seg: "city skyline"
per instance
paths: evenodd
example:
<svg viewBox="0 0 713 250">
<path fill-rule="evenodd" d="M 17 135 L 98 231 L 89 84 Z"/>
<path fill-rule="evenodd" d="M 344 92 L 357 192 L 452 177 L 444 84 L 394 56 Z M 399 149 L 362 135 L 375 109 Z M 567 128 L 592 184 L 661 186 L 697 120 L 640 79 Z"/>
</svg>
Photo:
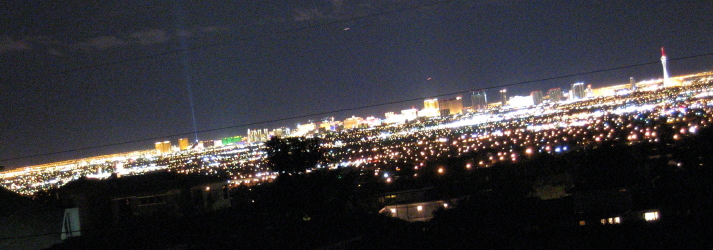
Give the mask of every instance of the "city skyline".
<svg viewBox="0 0 713 250">
<path fill-rule="evenodd" d="M 242 137 L 249 142 L 255 142 L 264 141 L 270 138 L 275 130 L 281 130 L 287 127 L 281 127 L 279 128 L 248 128 L 247 133 L 234 136 L 230 136 L 225 138 L 203 138 L 199 143 L 210 142 L 212 146 L 213 141 L 219 141 L 237 137 Z M 60 161 L 40 163 L 31 165 L 19 166 L 7 170 L 18 168 L 61 165 L 65 162 L 75 162 L 85 160 L 91 161 L 97 159 L 107 159 L 123 155 L 139 155 L 136 153 L 146 153 L 151 151 L 150 147 L 146 147 L 135 151 L 119 152 L 115 152 L 105 155 L 93 155 L 81 158 L 65 159 Z M 181 151 L 188 149 L 189 145 L 189 138 L 181 137 L 164 141 L 154 142 L 156 151 L 160 154 L 168 153 L 172 152 L 172 146 Z M 415 110 L 427 110 L 430 108 L 440 110 L 438 103 L 444 101 L 437 98 L 431 99 L 424 99 L 423 108 L 415 108 Z M 572 100 L 579 100 L 584 99 L 584 89 L 581 89 L 579 95 L 573 96 L 567 96 Z M 533 105 L 535 106 L 541 103 L 534 103 L 536 98 L 534 93 L 541 92 L 540 90 L 533 90 L 528 97 L 533 99 Z M 457 100 L 463 102 L 469 102 L 472 100 L 462 99 L 460 95 L 455 98 L 449 99 L 445 99 L 445 101 L 453 101 Z M 653 83 L 661 82 L 662 87 L 668 78 L 662 78 L 658 80 L 654 79 L 646 82 Z M 380 120 L 380 124 L 387 124 L 388 116 L 385 115 L 384 119 L 380 119 L 378 115 L 371 116 Z M 254 132 L 260 132 L 261 139 L 252 139 L 251 129 Z M 472 112 L 481 112 L 488 108 L 472 110 L 472 107 L 464 106 L 463 110 L 470 108 Z M 574 86 L 582 86 L 584 83 L 579 82 L 571 84 L 572 88 L 571 90 L 575 90 Z M 606 85 L 602 88 L 613 87 L 619 87 L 625 84 Z M 500 103 L 502 100 L 497 100 L 486 104 L 491 104 Z M 526 96 L 510 96 L 509 99 L 517 98 Z M 298 123 L 293 130 L 299 130 L 300 124 Z M 344 121 L 356 118 L 353 114 L 351 118 L 347 117 Z M 307 120 L 308 124 L 321 123 Z M 484 93 L 484 90 L 479 90 L 472 93 Z M 552 102 L 551 98 L 548 93 L 548 101 Z M 149 143 L 151 139 L 141 140 Z M 561 99 L 564 96 L 556 96 L 555 98 Z M 184 136 L 191 136 L 187 132 Z M 354 128 L 345 126 L 345 129 Z M 503 89 L 498 91 L 503 94 Z M 337 122 L 343 123 L 340 119 Z M 103 147 L 102 144 L 96 147 Z M 539 96 L 540 100 L 544 97 Z M 419 117 L 428 117 L 426 116 L 416 116 Z M 390 114 L 395 112 L 386 112 Z M 203 147 L 209 147 L 204 144 Z M 681 76 L 673 76 L 676 78 Z M 474 98 L 476 94 L 471 97 Z M 560 89 L 558 86 L 556 89 Z M 204 131 L 198 131 L 199 133 Z"/>
<path fill-rule="evenodd" d="M 710 101 L 713 72 L 701 72 L 690 76 L 672 78 L 673 86 L 664 86 L 664 81 L 641 82 L 637 92 L 619 91 L 631 85 L 626 85 L 593 89 L 591 98 L 575 98 L 541 106 L 528 107 L 511 104 L 501 109 L 498 102 L 494 110 L 454 116 L 444 111 L 454 106 L 446 103 L 456 99 L 440 101 L 433 99 L 424 100 L 424 113 L 413 109 L 402 111 L 404 117 L 416 117 L 418 113 L 432 118 L 369 128 L 360 126 L 360 118 L 352 117 L 344 121 L 344 128 L 365 128 L 344 130 L 333 133 L 314 133 L 320 142 L 320 148 L 325 149 L 324 161 L 306 171 L 347 167 L 359 169 L 371 164 L 388 169 L 400 164 L 417 169 L 439 157 L 462 157 L 464 153 L 473 154 L 465 168 L 486 168 L 500 162 L 515 162 L 540 154 L 560 154 L 571 150 L 578 151 L 608 143 L 645 144 L 665 144 L 693 136 L 706 129 L 711 121 Z M 269 129 L 248 131 L 248 143 L 231 144 L 242 140 L 235 137 L 222 139 L 228 143 L 216 141 L 204 141 L 204 146 L 188 149 L 187 138 L 183 145 L 172 149 L 170 141 L 156 142 L 155 149 L 86 158 L 28 167 L 0 174 L 5 188 L 24 195 L 31 195 L 39 191 L 56 188 L 79 178 L 109 178 L 113 176 L 139 175 L 159 171 L 165 171 L 188 174 L 231 176 L 230 184 L 242 185 L 274 180 L 278 173 L 266 164 L 265 146 L 271 144 L 253 143 L 267 140 Z M 298 127 L 314 130 L 318 125 L 311 123 Z M 626 120 L 640 122 L 644 127 L 625 124 Z M 313 140 L 308 138 L 289 138 L 294 141 Z M 697 117 L 694 124 L 686 116 Z M 669 163 L 676 162 L 681 159 L 671 159 Z M 558 91 L 551 91 L 558 97 Z M 336 122 L 330 118 L 327 123 Z"/>
<path fill-rule="evenodd" d="M 710 53 L 711 42 L 704 31 L 713 28 L 709 13 L 713 6 L 705 1 L 678 3 L 659 1 L 639 3 L 589 2 L 572 3 L 564 2 L 533 3 L 518 1 L 393 3 L 388 1 L 372 1 L 359 5 L 342 0 L 321 3 L 289 4 L 273 7 L 258 3 L 224 5 L 213 3 L 196 4 L 158 3 L 154 5 L 131 4 L 123 9 L 108 3 L 59 6 L 3 3 L 3 7 L 18 11 L 2 16 L 4 28 L 0 36 L 0 55 L 5 70 L 0 75 L 0 94 L 7 105 L 2 106 L 0 165 L 12 168 L 42 162 L 150 148 L 152 142 L 141 139 L 180 134 L 193 138 L 191 110 L 195 109 L 196 125 L 200 139 L 215 139 L 241 134 L 254 123 L 339 110 L 350 110 L 328 115 L 339 117 L 378 115 L 416 105 L 420 102 L 380 106 L 353 112 L 351 108 L 381 104 L 388 100 L 416 100 L 461 91 L 468 100 L 468 91 L 566 75 L 571 77 L 528 84 L 523 88 L 508 87 L 508 95 L 523 95 L 534 89 L 543 91 L 577 82 L 589 84 L 625 83 L 630 76 L 642 80 L 661 77 L 661 64 L 648 64 L 627 69 L 582 75 L 573 74 L 658 61 L 657 49 L 666 46 L 669 70 L 673 76 L 711 69 L 707 57 L 693 57 Z M 300 118 L 263 125 L 259 127 L 291 126 L 306 119 Z M 95 146 L 132 141 L 138 142 L 101 148 Z M 78 149 L 89 149 L 56 155 L 39 155 Z M 209 131 L 244 124 L 233 129 Z M 39 156 L 10 161 L 5 159 Z"/>
<path fill-rule="evenodd" d="M 560 99 L 566 96 L 571 100 L 577 100 L 585 98 L 585 90 L 583 82 L 578 82 L 576 83 L 571 83 L 569 89 L 563 89 L 565 90 L 570 90 L 569 94 L 565 93 L 564 96 L 556 96 Z M 156 142 L 154 143 L 158 144 L 164 143 L 160 152 L 165 153 L 170 152 L 170 146 L 178 146 L 178 144 L 185 139 L 183 136 L 190 136 L 192 133 L 182 133 L 180 138 L 173 138 L 178 135 L 168 136 L 162 136 L 159 138 L 172 138 L 166 141 Z M 37 166 L 54 164 L 58 162 L 69 161 L 75 161 L 83 159 L 91 159 L 99 157 L 103 157 L 106 155 L 89 155 L 79 158 L 59 158 L 63 160 L 48 162 L 42 162 L 34 164 L 21 166 L 14 166 L 5 170 L 11 170 L 16 168 Z M 663 46 L 661 49 L 662 53 L 661 63 L 663 64 L 663 77 L 659 79 L 653 78 L 650 80 L 644 80 L 647 82 L 659 82 L 660 80 L 662 86 L 669 86 L 669 78 L 676 78 L 680 76 L 669 77 L 666 65 L 666 58 Z M 525 96 L 507 96 L 506 92 L 507 92 L 506 88 L 498 90 L 501 100 L 496 100 L 487 104 L 501 103 L 501 106 L 505 106 L 508 100 L 512 100 L 514 98 L 523 97 Z M 246 126 L 249 132 L 245 134 L 239 133 L 234 135 L 241 136 L 249 140 L 250 136 L 250 130 L 264 130 L 265 132 L 264 136 L 270 136 L 272 130 L 276 129 L 285 128 L 284 126 L 279 128 L 269 128 L 269 134 L 268 132 L 268 128 L 253 128 Z M 115 151 L 108 154 L 107 156 L 125 154 L 130 154 L 141 151 L 146 151 L 150 147 L 146 147 L 131 151 L 121 152 Z M 416 108 L 416 110 L 429 109 L 427 102 L 431 101 L 438 102 L 442 102 L 444 99 L 438 100 L 436 97 L 429 99 L 425 99 L 424 108 Z M 486 94 L 486 90 L 495 91 L 497 87 L 490 87 L 488 88 L 474 91 L 471 93 L 481 93 Z M 622 86 L 621 82 L 610 83 L 600 87 L 604 88 L 616 86 Z M 226 138 L 202 138 L 199 142 L 210 141 L 218 141 Z M 462 102 L 464 101 L 468 102 L 472 101 L 467 99 L 461 100 L 461 96 L 456 96 L 452 100 L 457 99 Z M 152 138 L 146 138 L 139 140 L 150 144 Z M 534 99 L 533 94 L 541 90 L 532 90 L 528 96 Z M 51 155 L 66 153 L 67 152 L 47 152 Z M 106 145 L 97 145 L 95 147 L 91 147 L 88 149 L 106 147 Z M 302 117 L 303 118 L 315 117 L 316 116 L 307 114 Z M 264 121 L 257 124 L 270 124 L 270 121 Z M 126 142 L 113 142 L 109 144 L 123 144 Z M 202 133 L 209 132 L 211 129 L 207 131 L 197 131 L 194 133 Z M 299 129 L 300 123 L 297 123 L 293 128 Z M 332 111 L 327 114 L 338 113 L 341 111 Z M 395 103 L 405 103 L 406 101 L 399 100 Z M 381 116 L 373 114 L 369 117 L 379 117 Z M 42 155 L 30 156 L 27 158 L 34 158 Z M 440 110 L 436 102 L 435 110 Z M 552 89 L 562 89 L 561 87 L 556 86 Z M 462 93 L 467 95 L 471 91 L 467 91 Z M 314 123 L 314 121 L 306 120 L 309 123 Z M 631 78 L 630 76 L 628 84 L 631 84 Z M 243 127 L 241 124 L 234 127 Z M 227 138 L 235 136 L 230 134 Z M 384 117 L 384 122 L 389 117 Z M 548 92 L 547 98 L 551 98 Z M 464 105 L 464 109 L 470 107 Z M 438 97 L 449 97 L 444 95 Z M 520 89 L 523 91 L 528 91 L 525 89 Z M 81 149 L 78 151 L 85 150 L 87 149 Z M 334 115 L 330 118 L 334 119 Z M 591 84 L 587 83 L 588 84 L 591 88 Z M 386 113 L 393 112 L 395 111 L 390 111 Z M 452 99 L 445 99 L 450 101 Z M 346 117 L 347 120 L 351 118 Z M 301 118 L 294 118 L 299 120 Z M 601 86 L 603 83 L 599 83 Z M 356 117 L 353 114 L 352 117 Z"/>
</svg>

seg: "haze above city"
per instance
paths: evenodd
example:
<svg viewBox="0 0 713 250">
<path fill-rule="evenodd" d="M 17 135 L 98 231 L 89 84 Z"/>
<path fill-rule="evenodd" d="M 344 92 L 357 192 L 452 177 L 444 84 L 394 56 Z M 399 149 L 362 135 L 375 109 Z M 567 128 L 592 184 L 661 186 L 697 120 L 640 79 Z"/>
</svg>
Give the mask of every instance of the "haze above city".
<svg viewBox="0 0 713 250">
<path fill-rule="evenodd" d="M 711 56 L 701 56 L 712 52 L 713 4 L 708 1 L 671 2 L 667 1 L 546 1 L 374 1 L 358 2 L 335 0 L 296 4 L 290 1 L 264 1 L 223 4 L 196 2 L 61 4 L 8 1 L 0 3 L 0 8 L 13 11 L 2 14 L 0 28 L 0 100 L 4 101 L 0 108 L 0 164 L 10 169 L 49 161 L 152 148 L 154 138 L 179 134 L 192 139 L 194 130 L 203 131 L 197 135 L 202 140 L 245 134 L 247 128 L 290 126 L 331 115 L 341 119 L 351 116 L 383 116 L 384 112 L 424 105 L 421 99 L 485 88 L 495 98 L 499 86 L 569 75 L 575 76 L 508 87 L 508 92 L 516 95 L 583 82 L 597 87 L 628 82 L 629 77 L 643 80 L 661 77 L 659 47 L 667 47 L 670 74 L 674 76 L 710 69 Z M 260 122 L 400 101 L 414 101 L 268 123 Z M 575 74 L 640 64 L 646 65 L 592 74 Z M 27 157 L 85 148 L 92 149 L 45 156 Z M 108 147 L 93 147 L 137 140 L 137 142 Z"/>
</svg>

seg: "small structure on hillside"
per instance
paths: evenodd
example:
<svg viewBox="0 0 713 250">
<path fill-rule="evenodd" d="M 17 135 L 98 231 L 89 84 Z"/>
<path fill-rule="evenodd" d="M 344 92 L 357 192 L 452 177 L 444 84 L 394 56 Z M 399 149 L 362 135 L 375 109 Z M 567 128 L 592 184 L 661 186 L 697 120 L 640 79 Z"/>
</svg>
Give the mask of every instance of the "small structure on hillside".
<svg viewBox="0 0 713 250">
<path fill-rule="evenodd" d="M 60 189 L 60 198 L 67 208 L 65 212 L 65 217 L 62 224 L 63 232 L 62 239 L 76 236 L 97 233 L 104 233 L 115 226 L 131 225 L 139 221 L 171 219 L 214 211 L 230 207 L 230 200 L 227 179 L 208 176 L 191 176 L 165 172 L 144 175 L 117 177 L 101 180 L 83 178 L 69 183 Z"/>
<path fill-rule="evenodd" d="M 433 213 L 436 211 L 450 208 L 457 203 L 458 199 L 442 199 L 435 191 L 432 186 L 428 188 L 405 190 L 396 192 L 384 193 L 378 197 L 378 204 L 382 207 L 378 213 L 384 214 L 390 217 L 396 218 L 410 222 L 421 221 L 427 221 L 433 218 Z"/>
</svg>

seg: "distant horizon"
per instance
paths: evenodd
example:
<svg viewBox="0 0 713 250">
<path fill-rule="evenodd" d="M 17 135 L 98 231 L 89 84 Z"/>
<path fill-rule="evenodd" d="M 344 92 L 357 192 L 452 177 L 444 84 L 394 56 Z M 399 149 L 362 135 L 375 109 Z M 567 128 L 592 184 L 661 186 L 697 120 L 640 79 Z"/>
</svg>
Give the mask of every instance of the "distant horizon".
<svg viewBox="0 0 713 250">
<path fill-rule="evenodd" d="M 86 155 L 78 158 L 65 158 L 61 160 L 56 160 L 44 162 L 43 163 L 12 167 L 5 165 L 6 169 L 0 173 L 13 172 L 25 168 L 30 168 L 41 167 L 45 165 L 50 165 L 67 161 L 77 161 L 86 160 L 94 158 L 99 158 L 108 157 L 115 155 L 139 152 L 144 151 L 154 151 L 152 147 L 155 142 L 161 140 L 143 139 L 150 146 L 144 148 L 120 152 L 114 151 L 103 154 Z M 63 154 L 67 154 L 77 152 L 87 151 L 105 148 L 109 148 L 112 146 L 99 145 L 97 146 L 79 150 L 69 149 L 70 152 L 57 153 L 51 152 L 47 153 L 48 155 Z M 179 137 L 168 139 L 167 140 L 171 141 L 172 146 L 177 146 L 177 140 L 181 138 L 190 138 L 191 133 L 185 133 L 186 137 Z M 713 68 L 709 71 L 703 71 L 682 75 L 670 76 L 670 78 L 676 78 L 688 76 L 692 74 L 698 74 L 713 71 Z M 644 79 L 635 80 L 636 83 L 647 81 L 662 81 L 664 78 L 654 78 L 646 80 Z M 602 85 L 596 88 L 609 87 L 628 84 L 628 82 L 624 83 L 619 83 L 608 85 Z M 230 136 L 226 136 L 215 139 L 203 139 L 199 141 L 215 140 L 219 140 Z M 28 156 L 27 159 L 42 157 L 46 155 L 40 156 Z M 464 96 L 462 101 L 470 100 L 470 96 Z M 263 129 L 263 127 L 252 127 L 249 129 Z M 120 142 L 116 142 L 115 145 L 122 145 L 125 143 Z M 248 136 L 245 134 L 231 135 L 234 136 Z M 341 119 L 335 119 L 335 121 L 342 121 L 347 118 Z M 369 115 L 382 119 L 381 116 Z M 490 100 L 489 100 L 489 103 L 499 102 Z M 421 111 L 422 107 L 415 107 Z M 265 124 L 271 123 L 270 121 L 262 123 Z M 159 137 L 162 138 L 167 138 L 172 136 Z M 490 89 L 494 91 L 498 89 L 494 88 Z M 391 112 L 399 112 L 404 109 Z M 279 127 L 273 128 L 266 128 L 271 130 Z M 434 98 L 432 97 L 427 97 L 423 100 L 430 98 Z M 471 107 L 468 105 L 464 105 L 464 107 Z M 341 111 L 335 111 L 332 113 L 337 113 Z M 568 88 L 558 87 L 567 90 Z M 470 93 L 470 91 L 466 92 L 462 94 Z M 424 105 L 422 101 L 420 105 Z M 202 131 L 198 131 L 199 135 Z M 367 117 L 365 116 L 357 116 L 360 117 Z M 322 122 L 320 121 L 312 121 L 315 122 Z M 544 94 L 547 91 L 543 91 Z"/>
</svg>

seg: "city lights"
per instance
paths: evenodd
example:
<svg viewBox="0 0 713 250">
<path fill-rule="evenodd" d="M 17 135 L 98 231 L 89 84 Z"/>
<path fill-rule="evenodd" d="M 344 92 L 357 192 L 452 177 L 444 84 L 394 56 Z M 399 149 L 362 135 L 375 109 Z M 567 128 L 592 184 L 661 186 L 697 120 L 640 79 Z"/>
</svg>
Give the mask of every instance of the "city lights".
<svg viewBox="0 0 713 250">
<path fill-rule="evenodd" d="M 507 108 L 491 114 L 475 113 L 460 113 L 456 115 L 424 117 L 422 121 L 417 120 L 373 127 L 362 125 L 346 130 L 309 134 L 319 138 L 326 157 L 331 159 L 331 163 L 321 163 L 307 169 L 306 173 L 322 168 L 352 167 L 381 178 L 387 183 L 398 182 L 401 177 L 415 178 L 433 162 L 442 159 L 469 156 L 468 161 L 459 167 L 469 169 L 490 167 L 496 164 L 520 162 L 539 154 L 563 154 L 621 140 L 630 144 L 676 142 L 695 135 L 713 121 L 713 103 L 708 95 L 696 95 L 691 93 L 710 93 L 713 82 L 708 73 L 689 76 L 688 85 L 631 92 L 625 95 L 607 95 L 560 102 L 555 106 L 546 102 L 537 106 L 527 106 L 519 109 Z M 231 177 L 231 185 L 256 185 L 274 180 L 280 173 L 272 172 L 266 165 L 267 156 L 262 139 L 254 141 L 239 141 L 232 139 L 209 147 L 187 148 L 184 140 L 179 140 L 178 148 L 166 150 L 171 141 L 156 143 L 156 149 L 33 166 L 0 173 L 0 185 L 12 191 L 25 195 L 31 195 L 38 191 L 56 188 L 84 176 L 96 178 L 110 178 L 114 172 L 119 176 L 134 175 L 163 170 L 184 174 L 225 175 Z M 437 174 L 446 175 L 446 165 L 434 167 Z M 267 129 L 256 130 L 262 138 L 270 133 Z M 310 122 L 308 128 L 322 126 Z M 674 165 L 682 164 L 680 160 L 673 159 Z M 410 109 L 409 114 L 417 113 Z M 354 121 L 361 121 L 355 116 Z"/>
</svg>

